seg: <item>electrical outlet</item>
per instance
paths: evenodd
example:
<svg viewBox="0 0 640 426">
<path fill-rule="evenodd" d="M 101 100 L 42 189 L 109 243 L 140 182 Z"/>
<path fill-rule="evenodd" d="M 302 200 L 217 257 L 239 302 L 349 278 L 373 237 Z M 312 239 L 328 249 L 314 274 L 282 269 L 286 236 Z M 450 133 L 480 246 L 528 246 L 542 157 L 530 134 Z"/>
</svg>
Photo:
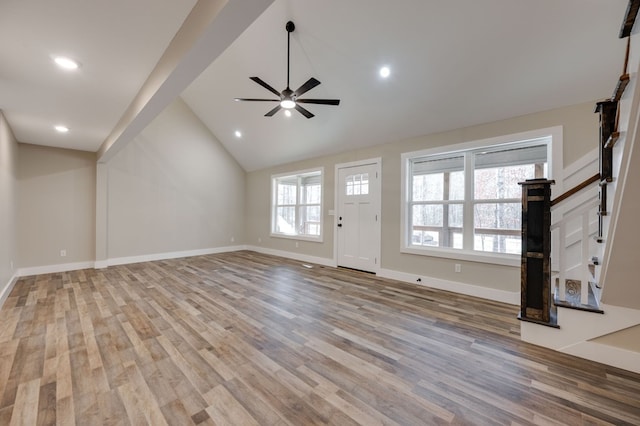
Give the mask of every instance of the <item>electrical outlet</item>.
<svg viewBox="0 0 640 426">
<path fill-rule="evenodd" d="M 13 272 L 14 267 L 14 263 L 12 259 L 10 262 L 10 267 Z"/>
<path fill-rule="evenodd" d="M 297 241 L 295 244 L 296 249 L 297 248 L 299 247 L 299 243 Z"/>
<path fill-rule="evenodd" d="M 258 239 L 258 243 L 261 243 L 262 242 L 262 238 L 259 237 Z"/>
<path fill-rule="evenodd" d="M 66 249 L 62 249 L 61 251 L 60 249 L 60 255 L 61 257 L 65 257 L 67 256 L 67 252 Z"/>
<path fill-rule="evenodd" d="M 461 271 L 461 264 L 456 263 L 454 267 L 456 273 L 460 273 Z"/>
<path fill-rule="evenodd" d="M 230 239 L 230 242 L 233 243 L 235 242 L 235 238 L 233 235 Z"/>
</svg>

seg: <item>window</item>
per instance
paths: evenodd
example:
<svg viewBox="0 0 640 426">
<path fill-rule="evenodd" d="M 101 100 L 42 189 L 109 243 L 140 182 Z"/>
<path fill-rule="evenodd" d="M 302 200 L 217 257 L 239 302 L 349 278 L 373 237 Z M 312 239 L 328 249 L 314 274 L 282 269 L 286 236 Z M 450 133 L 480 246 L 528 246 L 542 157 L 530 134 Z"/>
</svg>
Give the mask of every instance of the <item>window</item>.
<svg viewBox="0 0 640 426">
<path fill-rule="evenodd" d="M 517 183 L 528 179 L 548 177 L 553 136 L 543 136 L 520 142 L 512 142 L 488 145 L 470 144 L 450 152 L 425 151 L 403 155 L 403 252 L 434 255 L 463 258 L 490 254 L 494 256 L 521 254 L 521 188 Z"/>
<path fill-rule="evenodd" d="M 345 193 L 347 196 L 360 195 L 367 195 L 369 192 L 369 174 L 367 173 L 360 174 L 350 175 L 346 177 L 346 187 Z"/>
<path fill-rule="evenodd" d="M 322 168 L 293 174 L 272 176 L 272 235 L 316 240 L 321 241 L 322 235 Z"/>
</svg>

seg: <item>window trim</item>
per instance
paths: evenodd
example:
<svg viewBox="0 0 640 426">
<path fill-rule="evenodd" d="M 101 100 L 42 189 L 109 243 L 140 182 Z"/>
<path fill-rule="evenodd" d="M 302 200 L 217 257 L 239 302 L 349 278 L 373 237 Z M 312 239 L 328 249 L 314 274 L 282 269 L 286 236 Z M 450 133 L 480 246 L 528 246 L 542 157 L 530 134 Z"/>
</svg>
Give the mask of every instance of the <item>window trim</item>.
<svg viewBox="0 0 640 426">
<path fill-rule="evenodd" d="M 322 243 L 324 234 L 324 192 L 325 183 L 324 180 L 324 166 L 296 171 L 279 173 L 271 175 L 270 184 L 270 237 L 287 239 Z M 316 236 L 297 234 L 287 234 L 274 232 L 275 226 L 277 202 L 276 198 L 277 194 L 276 190 L 277 180 L 284 177 L 295 177 L 298 179 L 303 176 L 319 172 L 320 174 L 320 235 Z M 296 215 L 298 214 L 297 210 L 299 206 L 304 205 L 296 202 Z M 296 200 L 299 201 L 299 193 Z"/>
<path fill-rule="evenodd" d="M 547 128 L 484 139 L 410 152 L 401 153 L 401 206 L 400 229 L 400 253 L 411 254 L 511 266 L 520 266 L 520 255 L 512 254 L 485 252 L 469 249 L 456 249 L 444 247 L 411 247 L 407 228 L 409 223 L 410 178 L 409 174 L 410 170 L 409 161 L 417 157 L 461 153 L 482 148 L 496 148 L 500 145 L 505 146 L 513 144 L 521 144 L 550 136 L 551 140 L 547 147 L 548 179 L 556 179 L 556 185 L 552 185 L 552 198 L 562 193 L 563 157 L 562 153 L 563 139 L 563 129 L 561 125 Z M 465 214 L 463 218 L 463 228 L 473 229 L 473 215 Z M 473 173 L 465 173 L 465 188 L 473 184 Z M 465 199 L 463 204 L 465 209 L 476 201 Z M 465 169 L 471 165 L 465 162 Z M 466 156 L 467 160 L 471 156 Z"/>
</svg>

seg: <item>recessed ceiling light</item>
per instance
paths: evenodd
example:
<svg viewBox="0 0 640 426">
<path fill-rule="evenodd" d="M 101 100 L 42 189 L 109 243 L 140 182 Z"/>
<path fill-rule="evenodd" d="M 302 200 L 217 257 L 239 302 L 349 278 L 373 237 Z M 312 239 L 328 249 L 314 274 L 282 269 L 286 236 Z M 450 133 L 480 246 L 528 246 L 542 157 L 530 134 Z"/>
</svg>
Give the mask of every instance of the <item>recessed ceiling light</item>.
<svg viewBox="0 0 640 426">
<path fill-rule="evenodd" d="M 61 125 L 58 125 L 54 126 L 54 128 L 57 132 L 61 133 L 65 133 L 69 132 L 69 128 L 67 126 Z"/>
<path fill-rule="evenodd" d="M 292 113 L 291 114 L 291 110 L 287 109 L 284 112 L 285 116 L 287 117 L 291 117 Z"/>
<path fill-rule="evenodd" d="M 236 138 L 240 138 L 242 137 L 242 133 L 238 130 L 236 130 L 235 133 L 234 132 Z"/>
<path fill-rule="evenodd" d="M 380 68 L 379 73 L 382 78 L 386 78 L 390 76 L 390 68 L 386 66 Z"/>
<path fill-rule="evenodd" d="M 79 66 L 78 62 L 75 61 L 67 57 L 59 56 L 58 56 L 54 58 L 54 62 L 61 68 L 68 70 L 74 70 L 78 68 Z"/>
</svg>

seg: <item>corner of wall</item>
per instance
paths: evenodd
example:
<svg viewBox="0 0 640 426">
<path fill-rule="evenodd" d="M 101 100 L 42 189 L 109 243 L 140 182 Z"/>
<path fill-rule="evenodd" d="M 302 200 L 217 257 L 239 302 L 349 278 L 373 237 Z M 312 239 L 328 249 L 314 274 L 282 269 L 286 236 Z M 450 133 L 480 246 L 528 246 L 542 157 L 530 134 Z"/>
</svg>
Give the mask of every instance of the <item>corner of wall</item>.
<svg viewBox="0 0 640 426">
<path fill-rule="evenodd" d="M 5 285 L 0 293 L 0 307 L 1 309 L 4 305 L 19 278 L 18 273 L 15 273 L 11 278 L 7 284 Z"/>
</svg>

